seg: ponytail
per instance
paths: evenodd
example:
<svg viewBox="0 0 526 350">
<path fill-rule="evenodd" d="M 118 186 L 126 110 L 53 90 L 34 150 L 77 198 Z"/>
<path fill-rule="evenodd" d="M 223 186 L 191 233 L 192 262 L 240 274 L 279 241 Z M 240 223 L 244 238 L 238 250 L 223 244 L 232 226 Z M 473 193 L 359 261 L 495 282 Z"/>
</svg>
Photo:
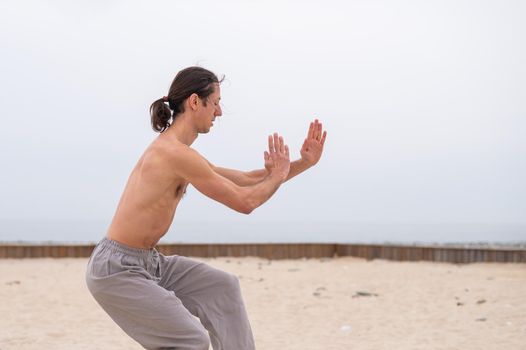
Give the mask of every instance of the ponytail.
<svg viewBox="0 0 526 350">
<path fill-rule="evenodd" d="M 152 103 L 150 107 L 151 122 L 153 130 L 161 133 L 165 130 L 171 125 L 170 120 L 172 116 L 171 110 L 165 102 L 165 98 L 161 98 Z"/>
</svg>

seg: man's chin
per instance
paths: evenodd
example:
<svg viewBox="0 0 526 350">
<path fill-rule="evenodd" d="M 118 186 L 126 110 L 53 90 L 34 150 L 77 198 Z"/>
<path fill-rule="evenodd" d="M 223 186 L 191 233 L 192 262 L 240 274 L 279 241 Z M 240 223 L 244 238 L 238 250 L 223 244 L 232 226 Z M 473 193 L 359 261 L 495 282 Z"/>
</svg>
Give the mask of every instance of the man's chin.
<svg viewBox="0 0 526 350">
<path fill-rule="evenodd" d="M 197 133 L 202 134 L 206 134 L 210 132 L 210 127 L 207 129 L 203 129 L 199 130 L 199 132 Z"/>
</svg>

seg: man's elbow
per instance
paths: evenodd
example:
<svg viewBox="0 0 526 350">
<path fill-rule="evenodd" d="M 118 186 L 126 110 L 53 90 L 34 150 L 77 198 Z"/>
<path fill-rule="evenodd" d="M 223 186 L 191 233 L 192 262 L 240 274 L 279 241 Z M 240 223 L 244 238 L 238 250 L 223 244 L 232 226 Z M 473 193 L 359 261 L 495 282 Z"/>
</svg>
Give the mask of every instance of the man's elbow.
<svg viewBox="0 0 526 350">
<path fill-rule="evenodd" d="M 243 214 L 247 214 L 246 215 L 250 214 L 256 209 L 258 205 L 248 200 L 246 200 L 241 202 L 236 210 L 237 211 Z"/>
<path fill-rule="evenodd" d="M 253 198 L 252 193 L 252 189 L 248 187 L 239 187 L 239 191 L 233 199 L 235 199 L 230 207 L 236 211 L 240 213 L 248 215 L 254 211 L 260 204 Z"/>
<path fill-rule="evenodd" d="M 252 214 L 250 213 L 254 210 L 252 209 L 247 209 L 243 208 L 243 209 L 238 210 L 238 212 L 246 215 Z"/>
<path fill-rule="evenodd" d="M 243 214 L 244 214 L 248 215 L 252 213 L 252 212 L 255 208 L 255 207 L 248 205 L 244 205 L 237 209 L 238 213 L 239 212 Z"/>
</svg>

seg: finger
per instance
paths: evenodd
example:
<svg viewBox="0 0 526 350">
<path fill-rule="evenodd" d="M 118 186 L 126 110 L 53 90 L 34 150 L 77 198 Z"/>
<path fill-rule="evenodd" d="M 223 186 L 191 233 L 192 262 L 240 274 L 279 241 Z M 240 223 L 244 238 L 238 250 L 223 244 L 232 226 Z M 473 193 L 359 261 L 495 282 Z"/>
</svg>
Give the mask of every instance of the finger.
<svg viewBox="0 0 526 350">
<path fill-rule="evenodd" d="M 321 139 L 321 143 L 322 147 L 324 145 L 327 134 L 327 131 L 325 131 L 324 130 L 323 135 Z"/>
<path fill-rule="evenodd" d="M 316 140 L 318 140 L 319 136 L 319 127 L 318 120 L 316 119 L 313 126 L 313 136 L 312 138 Z"/>
<path fill-rule="evenodd" d="M 274 152 L 279 152 L 279 138 L 277 133 L 274 133 L 274 141 L 273 139 L 274 145 Z"/>
<path fill-rule="evenodd" d="M 272 135 L 269 135 L 268 139 L 269 147 L 269 152 L 271 155 L 274 151 L 274 146 L 273 139 Z"/>
<path fill-rule="evenodd" d="M 280 145 L 280 152 L 283 153 L 285 152 L 284 143 L 283 137 L 281 136 L 279 137 Z"/>
<path fill-rule="evenodd" d="M 268 152 L 266 151 L 264 151 L 264 158 L 266 161 L 269 160 L 270 156 Z"/>
<path fill-rule="evenodd" d="M 314 124 L 312 121 L 310 124 L 308 133 L 307 138 L 312 138 L 313 136 Z"/>
<path fill-rule="evenodd" d="M 317 138 L 318 141 L 320 141 L 322 134 L 322 124 L 320 123 L 318 123 Z"/>
<path fill-rule="evenodd" d="M 283 146 L 285 147 L 285 154 L 287 157 L 288 159 L 289 157 L 289 150 L 288 145 Z"/>
</svg>

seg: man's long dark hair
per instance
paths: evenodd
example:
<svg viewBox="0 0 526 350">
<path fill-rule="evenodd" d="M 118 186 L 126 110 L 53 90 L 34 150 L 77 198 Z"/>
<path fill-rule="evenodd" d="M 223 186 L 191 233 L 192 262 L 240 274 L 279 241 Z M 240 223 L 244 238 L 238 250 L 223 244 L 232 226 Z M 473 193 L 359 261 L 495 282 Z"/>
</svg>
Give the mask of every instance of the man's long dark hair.
<svg viewBox="0 0 526 350">
<path fill-rule="evenodd" d="M 170 120 L 174 120 L 178 114 L 184 112 L 184 107 L 183 103 L 191 94 L 196 93 L 202 100 L 206 107 L 206 98 L 214 92 L 215 87 L 214 83 L 220 83 L 224 79 L 219 80 L 217 76 L 212 72 L 201 67 L 189 67 L 178 72 L 170 87 L 167 98 L 161 98 L 152 103 L 150 107 L 151 122 L 153 130 L 161 133 L 167 129 L 171 124 Z"/>
</svg>

